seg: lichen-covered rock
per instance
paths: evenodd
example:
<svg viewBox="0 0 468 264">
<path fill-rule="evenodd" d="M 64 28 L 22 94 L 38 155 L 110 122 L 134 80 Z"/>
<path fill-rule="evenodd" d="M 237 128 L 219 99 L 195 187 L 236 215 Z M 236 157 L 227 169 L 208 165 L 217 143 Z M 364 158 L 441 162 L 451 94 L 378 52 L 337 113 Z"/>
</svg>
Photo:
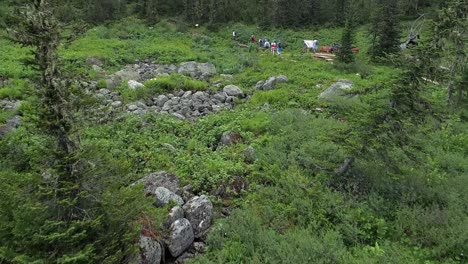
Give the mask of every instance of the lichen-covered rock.
<svg viewBox="0 0 468 264">
<path fill-rule="evenodd" d="M 202 195 L 200 196 L 196 196 L 190 199 L 183 207 L 185 214 L 185 216 L 188 220 L 192 226 L 194 235 L 197 238 L 201 237 L 204 233 L 211 225 L 212 218 L 213 214 L 213 205 L 206 195 Z"/>
<path fill-rule="evenodd" d="M 139 263 L 144 264 L 158 264 L 161 262 L 162 250 L 161 246 L 159 242 L 159 241 L 153 239 L 153 238 L 141 235 L 140 238 L 139 244 L 140 248 L 140 259 Z"/>
<path fill-rule="evenodd" d="M 169 251 L 172 256 L 177 257 L 183 253 L 194 241 L 194 235 L 193 231 L 192 226 L 188 219 L 183 218 L 177 220 L 173 223 L 170 228 L 170 232 L 168 238 L 166 239 L 166 243 Z"/>
<path fill-rule="evenodd" d="M 184 218 L 184 212 L 182 208 L 183 207 L 177 206 L 171 209 L 163 223 L 163 229 L 168 230 L 171 226 L 176 220 Z"/>
<path fill-rule="evenodd" d="M 131 105 L 127 105 L 127 109 L 130 111 L 136 111 L 138 108 L 139 107 L 133 104 L 129 104 Z"/>
<path fill-rule="evenodd" d="M 284 75 L 280 75 L 278 76 L 274 76 L 269 78 L 265 81 L 258 81 L 255 87 L 256 90 L 273 90 L 278 83 L 283 83 L 288 82 L 288 77 Z"/>
<path fill-rule="evenodd" d="M 338 80 L 330 86 L 318 96 L 318 98 L 328 100 L 333 98 L 337 96 L 342 96 L 346 94 L 346 92 L 347 92 L 353 88 L 353 84 L 352 81 L 348 80 Z"/>
<path fill-rule="evenodd" d="M 175 193 L 178 191 L 179 187 L 179 181 L 178 177 L 174 174 L 169 173 L 165 171 L 160 171 L 158 172 L 152 173 L 136 182 L 137 183 L 143 182 L 144 184 L 144 190 L 146 195 L 153 195 L 158 187 L 164 187 Z"/>
<path fill-rule="evenodd" d="M 244 93 L 243 92 L 238 86 L 232 85 L 228 85 L 223 88 L 223 92 L 227 94 L 229 96 L 240 97 L 244 97 Z"/>
<path fill-rule="evenodd" d="M 184 203 L 183 199 L 181 197 L 170 190 L 164 187 L 157 187 L 154 193 L 154 195 L 156 198 L 155 206 L 160 207 L 167 205 L 171 201 L 175 202 L 179 205 L 183 205 Z"/>
<path fill-rule="evenodd" d="M 127 82 L 129 88 L 134 90 L 135 89 L 142 87 L 143 87 L 145 86 L 141 83 L 134 80 L 129 80 L 128 83 Z"/>
</svg>

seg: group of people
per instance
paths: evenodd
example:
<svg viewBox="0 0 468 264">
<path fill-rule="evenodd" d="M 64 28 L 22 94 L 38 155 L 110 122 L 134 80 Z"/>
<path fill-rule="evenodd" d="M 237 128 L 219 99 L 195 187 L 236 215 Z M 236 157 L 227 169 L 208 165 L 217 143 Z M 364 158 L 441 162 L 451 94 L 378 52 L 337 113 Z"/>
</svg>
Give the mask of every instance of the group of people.
<svg viewBox="0 0 468 264">
<path fill-rule="evenodd" d="M 271 53 L 273 54 L 277 53 L 279 55 L 282 53 L 283 49 L 283 45 L 281 41 L 276 42 L 274 39 L 271 43 L 270 43 L 266 37 L 260 38 L 257 43 L 257 39 L 254 34 L 251 37 L 251 42 L 255 44 L 259 43 L 258 44 L 260 48 L 269 49 L 270 49 Z M 233 40 L 237 40 L 238 34 L 236 31 L 233 31 L 232 34 L 232 38 Z"/>
<path fill-rule="evenodd" d="M 273 55 L 276 53 L 279 55 L 282 53 L 283 48 L 283 44 L 279 41 L 277 42 L 274 40 L 270 43 L 266 37 L 265 37 L 258 39 L 258 43 L 259 47 L 266 49 L 270 49 L 270 50 Z M 255 36 L 253 34 L 251 38 L 252 43 L 257 43 L 257 40 Z"/>
</svg>

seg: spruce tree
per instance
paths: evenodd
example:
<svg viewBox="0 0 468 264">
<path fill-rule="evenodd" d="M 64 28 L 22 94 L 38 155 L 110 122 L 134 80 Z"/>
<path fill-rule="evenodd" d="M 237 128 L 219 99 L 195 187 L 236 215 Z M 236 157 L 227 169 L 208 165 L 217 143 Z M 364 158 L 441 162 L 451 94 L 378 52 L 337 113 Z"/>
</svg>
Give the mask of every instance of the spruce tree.
<svg viewBox="0 0 468 264">
<path fill-rule="evenodd" d="M 352 51 L 352 47 L 354 36 L 354 28 L 353 23 L 351 19 L 347 19 L 346 25 L 343 31 L 341 39 L 341 45 L 342 45 L 338 54 L 338 60 L 341 62 L 346 63 L 350 63 L 354 61 L 354 56 Z"/>
<path fill-rule="evenodd" d="M 370 31 L 372 38 L 372 45 L 370 51 L 371 55 L 374 60 L 380 57 L 385 57 L 389 54 L 393 54 L 399 51 L 401 32 L 398 14 L 397 2 L 392 0 L 381 0 L 377 5 L 372 18 Z"/>
<path fill-rule="evenodd" d="M 38 73 L 35 82 L 37 102 L 36 110 L 38 117 L 36 123 L 37 129 L 47 141 L 48 153 L 42 153 L 50 158 L 42 176 L 30 181 L 31 187 L 24 191 L 23 204 L 12 213 L 11 228 L 0 234 L 2 245 L 0 252 L 0 262 L 43 263 L 104 263 L 121 263 L 133 248 L 132 242 L 136 238 L 130 230 L 128 220 L 112 219 L 112 207 L 105 208 L 105 186 L 99 187 L 99 179 L 95 174 L 100 168 L 93 168 L 93 176 L 89 176 L 90 166 L 83 158 L 83 152 L 80 146 L 76 130 L 77 126 L 72 103 L 76 98 L 72 92 L 73 82 L 65 77 L 61 70 L 61 65 L 57 51 L 63 36 L 61 24 L 54 18 L 53 9 L 46 0 L 34 0 L 31 4 L 18 12 L 18 21 L 9 31 L 12 40 L 31 49 L 35 57 L 31 63 Z"/>
<path fill-rule="evenodd" d="M 437 17 L 434 22 L 433 29 L 434 40 L 432 44 L 436 47 L 439 52 L 440 59 L 438 63 L 445 65 L 449 68 L 449 76 L 448 80 L 449 84 L 447 90 L 447 102 L 451 104 L 455 102 L 453 94 L 458 93 L 457 101 L 461 103 L 465 93 L 468 93 L 468 88 L 463 84 L 462 77 L 468 69 L 467 62 L 468 45 L 466 44 L 468 40 L 468 6 L 464 0 L 450 0 L 445 3 L 446 6 L 439 11 Z"/>
</svg>

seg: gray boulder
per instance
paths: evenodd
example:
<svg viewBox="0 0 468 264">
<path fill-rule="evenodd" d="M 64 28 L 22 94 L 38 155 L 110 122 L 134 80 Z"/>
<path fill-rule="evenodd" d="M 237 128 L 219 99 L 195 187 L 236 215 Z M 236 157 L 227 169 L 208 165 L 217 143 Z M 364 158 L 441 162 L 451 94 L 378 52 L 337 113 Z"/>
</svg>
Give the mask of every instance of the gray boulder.
<svg viewBox="0 0 468 264">
<path fill-rule="evenodd" d="M 178 177 L 174 174 L 169 173 L 165 171 L 160 171 L 158 172 L 152 173 L 145 177 L 137 181 L 137 182 L 134 184 L 143 182 L 144 184 L 144 190 L 146 195 L 153 195 L 158 187 L 164 187 L 175 193 L 176 192 L 178 191 L 179 187 L 179 181 Z"/>
<path fill-rule="evenodd" d="M 184 213 L 183 209 L 179 206 L 177 206 L 172 208 L 163 223 L 163 228 L 164 230 L 168 230 L 175 221 L 180 219 L 184 218 Z"/>
<path fill-rule="evenodd" d="M 92 65 L 93 70 L 98 73 L 104 72 L 104 71 L 100 66 L 96 65 Z"/>
<path fill-rule="evenodd" d="M 159 107 L 163 107 L 164 105 L 169 99 L 166 95 L 160 95 L 154 100 L 156 105 Z"/>
<path fill-rule="evenodd" d="M 134 90 L 135 89 L 142 87 L 143 87 L 145 86 L 141 83 L 134 80 L 129 80 L 127 83 L 129 88 Z"/>
<path fill-rule="evenodd" d="M 156 240 L 153 239 L 153 238 L 141 235 L 140 238 L 139 244 L 140 248 L 140 262 L 138 263 L 145 264 L 159 264 L 161 261 L 162 253 L 162 249 L 160 243 Z"/>
<path fill-rule="evenodd" d="M 273 89 L 276 83 L 276 77 L 270 77 L 270 78 L 266 80 L 263 86 L 263 90 L 269 90 Z"/>
<path fill-rule="evenodd" d="M 217 93 L 213 95 L 213 99 L 222 103 L 224 103 L 226 99 L 226 95 L 223 93 Z"/>
<path fill-rule="evenodd" d="M 276 76 L 276 83 L 285 83 L 289 81 L 287 80 L 289 80 L 287 76 L 283 75 L 278 75 L 280 76 Z"/>
<path fill-rule="evenodd" d="M 318 98 L 328 100 L 333 98 L 337 96 L 342 96 L 346 94 L 347 92 L 353 88 L 353 85 L 352 81 L 348 80 L 338 80 L 330 86 L 318 96 Z"/>
<path fill-rule="evenodd" d="M 269 78 L 265 81 L 258 81 L 255 87 L 256 90 L 273 90 L 278 83 L 283 83 L 288 82 L 288 77 L 283 75 L 278 75 L 280 76 L 274 76 Z"/>
<path fill-rule="evenodd" d="M 201 253 L 205 253 L 206 249 L 206 244 L 202 242 L 194 242 L 193 245 L 195 249 L 196 252 Z"/>
<path fill-rule="evenodd" d="M 22 102 L 18 100 L 0 99 L 0 108 L 1 110 L 10 111 L 17 111 L 17 110 Z"/>
<path fill-rule="evenodd" d="M 193 100 L 201 101 L 204 102 L 202 101 L 207 101 L 209 97 L 210 96 L 206 93 L 202 91 L 198 91 L 192 95 Z"/>
<path fill-rule="evenodd" d="M 204 235 L 205 231 L 211 226 L 211 222 L 213 214 L 213 205 L 206 195 L 202 195 L 200 196 L 196 196 L 190 199 L 183 207 L 185 213 L 185 217 L 187 218 L 191 225 L 193 229 L 194 237 L 198 238 Z"/>
<path fill-rule="evenodd" d="M 129 104 L 131 105 L 127 105 L 127 109 L 130 111 L 136 111 L 138 108 L 139 107 L 133 104 Z"/>
<path fill-rule="evenodd" d="M 91 65 L 93 65 L 102 66 L 103 64 L 102 60 L 96 57 L 89 57 L 87 58 L 86 59 L 86 64 Z"/>
<path fill-rule="evenodd" d="M 111 106 L 115 108 L 119 107 L 123 104 L 122 103 L 121 101 L 115 101 L 111 103 Z"/>
<path fill-rule="evenodd" d="M 99 94 L 106 95 L 110 93 L 110 90 L 103 88 L 104 89 L 100 89 L 98 92 Z"/>
<path fill-rule="evenodd" d="M 176 220 L 170 227 L 170 232 L 166 242 L 168 249 L 172 256 L 176 257 L 180 255 L 193 243 L 194 239 L 194 235 L 191 223 L 187 219 L 184 218 Z"/>
<path fill-rule="evenodd" d="M 242 136 L 237 132 L 229 131 L 223 133 L 218 144 L 218 146 L 228 146 L 236 143 L 242 140 Z"/>
<path fill-rule="evenodd" d="M 114 76 L 116 79 L 121 81 L 128 80 L 142 81 L 141 80 L 138 70 L 133 67 L 130 66 L 126 68 L 115 73 Z"/>
<path fill-rule="evenodd" d="M 191 61 L 192 62 L 187 62 L 181 63 L 177 72 L 180 74 L 183 74 L 188 75 L 195 78 L 208 80 L 206 79 L 208 79 L 216 74 L 216 69 L 214 65 L 209 63 L 199 63 Z"/>
<path fill-rule="evenodd" d="M 187 119 L 185 117 L 185 116 L 179 113 L 173 113 L 172 115 L 178 119 L 183 120 Z"/>
<path fill-rule="evenodd" d="M 238 86 L 232 85 L 228 85 L 223 88 L 223 92 L 227 94 L 229 96 L 240 97 L 244 97 L 244 93 L 243 92 Z"/>
<path fill-rule="evenodd" d="M 263 88 L 263 86 L 265 82 L 263 81 L 258 81 L 255 86 L 255 89 L 258 90 L 262 90 Z"/>
<path fill-rule="evenodd" d="M 157 187 L 154 193 L 154 195 L 156 198 L 155 206 L 157 207 L 161 207 L 167 205 L 170 201 L 174 201 L 175 202 L 179 205 L 183 205 L 184 203 L 183 199 L 181 197 L 170 190 L 164 187 Z"/>
</svg>

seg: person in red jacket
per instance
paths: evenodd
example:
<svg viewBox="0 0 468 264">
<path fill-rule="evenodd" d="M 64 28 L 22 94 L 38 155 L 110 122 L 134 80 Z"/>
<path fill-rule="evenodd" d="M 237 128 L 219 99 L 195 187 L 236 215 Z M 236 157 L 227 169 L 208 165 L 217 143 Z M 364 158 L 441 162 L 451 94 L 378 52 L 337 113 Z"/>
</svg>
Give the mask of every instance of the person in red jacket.
<svg viewBox="0 0 468 264">
<path fill-rule="evenodd" d="M 253 35 L 251 37 L 251 41 L 252 43 L 256 43 L 257 41 L 256 37 Z"/>
</svg>

